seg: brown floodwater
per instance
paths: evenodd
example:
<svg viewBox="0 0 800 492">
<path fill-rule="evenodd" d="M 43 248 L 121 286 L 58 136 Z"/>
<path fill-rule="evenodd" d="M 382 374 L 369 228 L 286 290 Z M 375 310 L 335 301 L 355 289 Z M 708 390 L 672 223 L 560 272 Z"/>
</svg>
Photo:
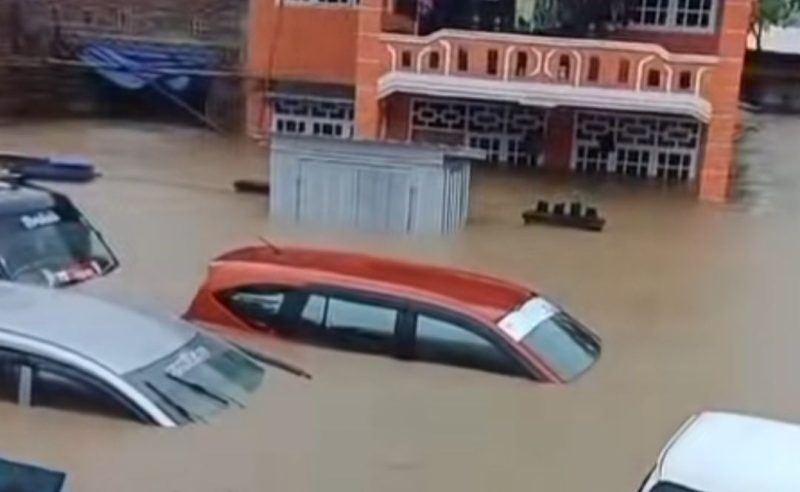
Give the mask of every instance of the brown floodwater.
<svg viewBox="0 0 800 492">
<path fill-rule="evenodd" d="M 319 491 L 367 491 L 450 490 L 635 491 L 660 448 L 686 416 L 702 409 L 726 409 L 800 421 L 800 288 L 800 120 L 759 115 L 741 150 L 743 172 L 735 203 L 724 207 L 698 204 L 687 191 L 617 183 L 594 184 L 482 173 L 475 177 L 471 225 L 460 234 L 445 239 L 395 238 L 291 229 L 270 224 L 264 197 L 233 194 L 231 180 L 262 175 L 267 165 L 263 149 L 248 143 L 225 141 L 201 130 L 114 122 L 67 122 L 6 126 L 0 130 L 0 147 L 12 150 L 82 154 L 94 159 L 106 176 L 91 186 L 64 186 L 106 234 L 124 262 L 121 272 L 85 288 L 181 312 L 203 276 L 207 260 L 218 252 L 264 235 L 278 243 L 298 241 L 381 253 L 474 269 L 526 282 L 559 301 L 597 331 L 604 340 L 603 360 L 573 386 L 546 386 L 479 372 L 349 354 L 266 340 L 262 346 L 309 369 L 316 377 L 309 383 L 276 372 L 247 409 L 227 412 L 212 424 L 165 430 L 93 416 L 0 404 L 0 455 L 69 471 L 77 492 L 232 492 L 260 490 Z M 571 197 L 577 194 L 598 205 L 611 222 L 603 234 L 520 225 L 519 211 L 538 197 Z"/>
</svg>

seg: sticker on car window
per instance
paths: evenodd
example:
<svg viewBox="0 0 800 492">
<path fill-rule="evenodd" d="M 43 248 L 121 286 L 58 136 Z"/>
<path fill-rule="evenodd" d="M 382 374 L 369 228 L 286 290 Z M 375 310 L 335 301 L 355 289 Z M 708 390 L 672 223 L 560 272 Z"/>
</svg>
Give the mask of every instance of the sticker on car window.
<svg viewBox="0 0 800 492">
<path fill-rule="evenodd" d="M 182 352 L 178 355 L 176 360 L 171 363 L 166 369 L 167 374 L 177 377 L 181 377 L 196 367 L 205 362 L 211 357 L 210 351 L 205 347 L 200 346 L 194 349 Z"/>
<path fill-rule="evenodd" d="M 50 225 L 55 224 L 61 221 L 61 218 L 55 211 L 50 210 L 28 215 L 24 215 L 20 217 L 20 222 L 25 228 L 29 230 L 47 226 Z"/>
<path fill-rule="evenodd" d="M 537 297 L 528 301 L 519 309 L 510 313 L 499 322 L 500 329 L 508 336 L 517 342 L 522 340 L 540 324 L 558 313 L 559 309 L 554 305 L 541 297 Z"/>
</svg>

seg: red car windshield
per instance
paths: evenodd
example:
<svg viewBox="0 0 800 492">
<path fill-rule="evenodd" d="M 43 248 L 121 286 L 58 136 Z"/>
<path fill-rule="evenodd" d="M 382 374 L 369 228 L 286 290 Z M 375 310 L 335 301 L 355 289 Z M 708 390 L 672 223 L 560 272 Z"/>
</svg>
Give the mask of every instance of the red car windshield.
<svg viewBox="0 0 800 492">
<path fill-rule="evenodd" d="M 502 331 L 516 342 L 524 345 L 534 353 L 565 382 L 573 381 L 589 369 L 600 356 L 600 344 L 598 338 L 587 328 L 561 309 L 542 298 L 538 297 L 529 300 L 518 309 L 510 313 L 500 321 L 499 325 Z"/>
</svg>

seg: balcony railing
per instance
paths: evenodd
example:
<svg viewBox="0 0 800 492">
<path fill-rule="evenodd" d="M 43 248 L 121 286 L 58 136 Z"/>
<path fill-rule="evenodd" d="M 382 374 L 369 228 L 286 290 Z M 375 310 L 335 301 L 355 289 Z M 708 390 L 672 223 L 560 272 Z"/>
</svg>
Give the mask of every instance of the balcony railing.
<svg viewBox="0 0 800 492">
<path fill-rule="evenodd" d="M 499 81 L 553 84 L 572 87 L 618 89 L 639 92 L 674 93 L 706 98 L 710 90 L 710 71 L 719 60 L 712 56 L 671 53 L 657 44 L 601 40 L 520 35 L 514 34 L 443 30 L 425 37 L 397 34 L 384 34 L 382 39 L 388 52 L 387 73 L 410 73 Z"/>
</svg>

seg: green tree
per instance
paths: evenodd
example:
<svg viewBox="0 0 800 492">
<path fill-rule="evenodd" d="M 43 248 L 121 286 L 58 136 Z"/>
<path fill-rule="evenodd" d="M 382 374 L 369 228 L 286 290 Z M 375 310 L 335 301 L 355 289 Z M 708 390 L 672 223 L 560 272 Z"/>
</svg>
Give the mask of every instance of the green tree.
<svg viewBox="0 0 800 492">
<path fill-rule="evenodd" d="M 750 24 L 750 31 L 755 38 L 757 50 L 761 52 L 764 34 L 771 26 L 784 27 L 796 15 L 800 12 L 800 0 L 755 0 L 755 5 L 752 14 Z"/>
</svg>

